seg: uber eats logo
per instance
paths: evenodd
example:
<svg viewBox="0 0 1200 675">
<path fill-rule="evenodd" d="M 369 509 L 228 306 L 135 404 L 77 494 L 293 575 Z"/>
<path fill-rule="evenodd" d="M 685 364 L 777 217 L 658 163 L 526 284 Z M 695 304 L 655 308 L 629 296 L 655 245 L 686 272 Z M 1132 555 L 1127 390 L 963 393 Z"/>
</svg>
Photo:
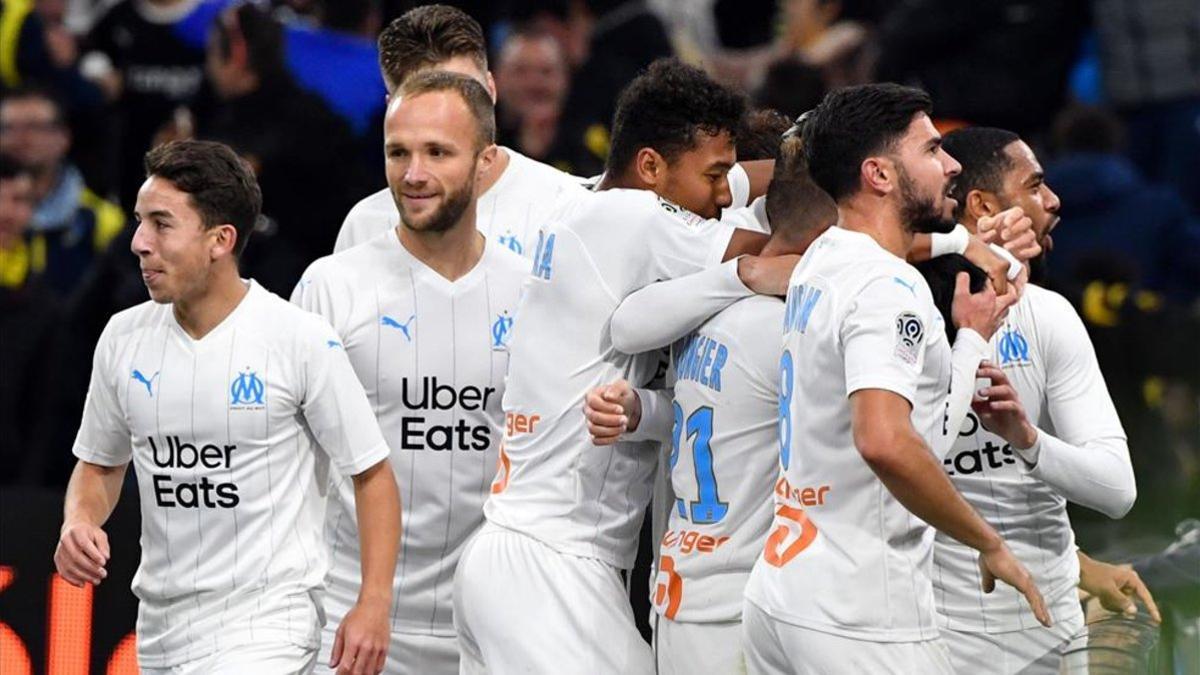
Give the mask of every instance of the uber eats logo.
<svg viewBox="0 0 1200 675">
<path fill-rule="evenodd" d="M 1000 445 L 988 439 L 982 446 L 964 450 L 943 459 L 943 463 L 948 476 L 970 475 L 985 471 L 1000 469 L 1007 465 L 1016 465 L 1015 452 L 1009 444 Z M 979 420 L 973 412 L 969 412 L 959 433 L 959 437 L 973 437 L 981 429 Z"/>
<path fill-rule="evenodd" d="M 488 449 L 491 443 L 492 430 L 487 424 L 473 425 L 460 418 L 452 425 L 430 424 L 425 416 L 410 414 L 402 418 L 401 441 L 401 450 L 450 450 L 454 449 L 483 451 Z M 405 407 L 411 411 L 434 410 L 481 411 L 486 409 L 496 390 L 492 387 L 480 387 L 468 385 L 457 388 L 451 385 L 440 383 L 436 377 L 422 377 L 418 379 L 402 378 L 402 401 Z"/>
<path fill-rule="evenodd" d="M 152 477 L 154 496 L 158 506 L 168 508 L 234 508 L 240 503 L 237 484 L 230 482 L 215 483 L 207 476 L 201 476 L 198 482 L 180 481 L 173 480 L 171 475 L 154 473 Z M 233 454 L 238 448 L 233 444 L 218 445 L 184 442 L 178 434 L 157 442 L 153 437 L 148 437 L 153 464 L 160 469 L 197 469 L 230 469 Z"/>
</svg>

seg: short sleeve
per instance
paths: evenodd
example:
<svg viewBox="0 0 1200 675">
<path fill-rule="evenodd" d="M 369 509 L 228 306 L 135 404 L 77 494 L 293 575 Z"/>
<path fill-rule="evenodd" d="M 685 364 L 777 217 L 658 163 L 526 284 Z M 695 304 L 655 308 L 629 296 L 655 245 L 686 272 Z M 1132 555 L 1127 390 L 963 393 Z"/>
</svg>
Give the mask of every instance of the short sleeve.
<svg viewBox="0 0 1200 675">
<path fill-rule="evenodd" d="M 841 326 L 840 333 L 844 355 L 847 395 L 861 389 L 882 389 L 894 392 L 914 403 L 919 377 L 923 367 L 930 326 L 929 312 L 922 307 L 913 289 L 913 281 L 887 275 L 868 283 L 851 302 Z"/>
<path fill-rule="evenodd" d="M 344 307 L 349 303 L 338 303 L 333 300 L 337 292 L 326 259 L 321 259 L 309 266 L 293 290 L 290 300 L 293 304 L 308 312 L 320 315 L 340 334 L 345 334 L 342 330 Z"/>
<path fill-rule="evenodd" d="M 307 425 L 340 474 L 348 476 L 359 474 L 389 456 L 389 450 L 380 430 L 374 413 L 341 343 L 331 328 L 318 318 L 312 318 L 311 327 L 304 329 L 299 353 L 303 354 L 303 374 L 304 392 L 302 408 Z"/>
<path fill-rule="evenodd" d="M 73 448 L 73 454 L 80 460 L 103 466 L 118 466 L 128 463 L 132 456 L 131 433 L 120 405 L 113 377 L 113 325 L 111 320 L 103 332 L 95 349 L 91 377 L 82 418 Z"/>
</svg>

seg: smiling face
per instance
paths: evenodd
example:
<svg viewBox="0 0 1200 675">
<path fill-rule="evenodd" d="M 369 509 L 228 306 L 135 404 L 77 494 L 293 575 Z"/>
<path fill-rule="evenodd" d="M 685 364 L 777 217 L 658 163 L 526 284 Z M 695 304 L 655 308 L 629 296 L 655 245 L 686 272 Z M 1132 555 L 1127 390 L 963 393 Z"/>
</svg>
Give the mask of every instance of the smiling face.
<svg viewBox="0 0 1200 675">
<path fill-rule="evenodd" d="M 489 166 L 495 153 L 495 145 L 480 149 L 479 128 L 463 98 L 451 91 L 435 91 L 394 99 L 390 104 L 385 121 L 385 148 L 387 181 L 405 227 L 414 231 L 446 231 L 459 222 L 472 201 L 478 175 Z"/>
<path fill-rule="evenodd" d="M 941 148 L 941 137 L 926 114 L 920 113 L 914 117 L 905 134 L 897 143 L 892 159 L 898 174 L 898 194 L 902 221 L 912 232 L 949 232 L 955 225 L 953 215 L 957 203 L 949 194 L 952 180 L 961 172 L 961 165 Z"/>
<path fill-rule="evenodd" d="M 174 303 L 187 302 L 203 295 L 207 289 L 214 265 L 224 256 L 232 256 L 232 241 L 237 241 L 234 226 L 228 224 L 205 228 L 201 215 L 194 207 L 189 194 L 178 189 L 171 181 L 151 175 L 139 190 L 134 211 L 137 228 L 132 239 L 131 250 L 138 256 L 144 282 L 152 299 L 159 303 Z"/>
</svg>

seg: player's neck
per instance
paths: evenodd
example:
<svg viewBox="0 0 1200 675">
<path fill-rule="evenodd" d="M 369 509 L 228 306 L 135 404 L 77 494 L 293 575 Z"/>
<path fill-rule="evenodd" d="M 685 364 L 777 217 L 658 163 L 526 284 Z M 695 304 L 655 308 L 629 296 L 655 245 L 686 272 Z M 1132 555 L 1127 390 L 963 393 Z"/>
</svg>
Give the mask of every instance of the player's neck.
<svg viewBox="0 0 1200 675">
<path fill-rule="evenodd" d="M 902 259 L 906 260 L 913 243 L 913 234 L 903 224 L 896 208 L 884 201 L 867 197 L 856 197 L 838 204 L 839 217 L 837 226 L 847 230 L 863 233 L 875 240 L 881 247 Z"/>
<path fill-rule="evenodd" d="M 222 270 L 213 274 L 206 288 L 195 297 L 177 301 L 173 306 L 174 315 L 181 328 L 191 337 L 197 340 L 201 339 L 215 328 L 236 309 L 248 292 L 248 285 L 242 281 L 235 265 L 229 270 Z"/>
<path fill-rule="evenodd" d="M 478 179 L 476 190 L 476 197 L 482 196 L 497 183 L 510 163 L 511 157 L 508 151 L 504 148 L 497 148 L 496 157 L 489 171 Z"/>
<path fill-rule="evenodd" d="M 477 265 L 483 254 L 486 239 L 476 228 L 474 214 L 474 204 L 470 208 L 456 224 L 447 230 L 439 232 L 419 232 L 406 227 L 402 224 L 396 228 L 401 245 L 414 257 L 441 276 L 452 282 L 466 275 Z"/>
</svg>

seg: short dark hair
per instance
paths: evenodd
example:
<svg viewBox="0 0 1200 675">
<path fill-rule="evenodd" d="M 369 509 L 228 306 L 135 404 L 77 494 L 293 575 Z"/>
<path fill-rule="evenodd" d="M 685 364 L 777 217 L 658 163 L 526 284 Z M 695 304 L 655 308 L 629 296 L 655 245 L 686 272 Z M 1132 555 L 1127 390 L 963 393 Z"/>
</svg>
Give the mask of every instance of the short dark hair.
<svg viewBox="0 0 1200 675">
<path fill-rule="evenodd" d="M 21 176 L 33 177 L 28 167 L 12 156 L 8 154 L 0 154 L 0 180 L 12 180 Z"/>
<path fill-rule="evenodd" d="M 233 254 L 238 258 L 244 250 L 260 215 L 262 200 L 261 190 L 250 167 L 227 145 L 213 141 L 179 140 L 157 146 L 145 155 L 144 164 L 147 177 L 158 177 L 169 181 L 179 190 L 189 194 L 191 203 L 199 214 L 206 229 L 225 224 L 232 224 L 238 233 Z"/>
<path fill-rule="evenodd" d="M 67 107 L 65 101 L 57 91 L 41 85 L 24 85 L 5 90 L 0 105 L 4 102 L 10 102 L 30 100 L 40 100 L 46 102 L 54 109 L 54 124 L 61 126 L 66 125 L 66 115 Z"/>
<path fill-rule="evenodd" d="M 406 80 L 397 92 L 401 99 L 431 92 L 448 91 L 457 93 L 465 103 L 476 123 L 477 151 L 495 143 L 496 129 L 494 105 L 489 93 L 477 80 L 461 74 L 445 71 L 431 71 L 416 74 Z"/>
<path fill-rule="evenodd" d="M 967 272 L 970 278 L 969 289 L 972 294 L 982 291 L 987 281 L 986 273 L 963 256 L 956 254 L 948 254 L 915 264 L 916 268 L 925 278 L 930 288 L 935 304 L 943 319 L 947 336 L 951 342 L 955 341 L 957 330 L 952 318 L 952 308 L 958 272 Z"/>
<path fill-rule="evenodd" d="M 751 112 L 746 116 L 745 133 L 738 138 L 737 155 L 738 161 L 745 161 L 779 159 L 780 154 L 780 146 L 783 134 L 791 127 L 792 121 L 777 110 L 762 108 Z"/>
<path fill-rule="evenodd" d="M 244 41 L 250 68 L 264 80 L 275 80 L 288 76 L 284 58 L 284 41 L 283 28 L 270 14 L 250 3 L 244 3 L 224 12 L 215 23 L 215 37 L 221 58 L 226 59 L 230 57 L 235 36 Z"/>
<path fill-rule="evenodd" d="M 461 10 L 447 5 L 434 4 L 414 8 L 390 22 L 381 33 L 378 39 L 379 63 L 385 79 L 391 86 L 398 87 L 416 71 L 433 66 L 460 55 L 470 58 L 485 73 L 488 68 L 486 44 L 482 28 L 476 20 Z"/>
<path fill-rule="evenodd" d="M 852 86 L 827 93 L 806 124 L 806 160 L 815 183 L 837 200 L 858 192 L 860 169 L 865 158 L 890 149 L 903 136 L 917 113 L 929 114 L 932 109 L 931 99 L 923 90 L 889 83 Z"/>
<path fill-rule="evenodd" d="M 736 142 L 744 132 L 746 101 L 740 93 L 713 80 L 702 70 L 672 58 L 655 60 L 647 70 L 632 81 L 620 94 L 614 118 L 610 153 L 606 165 L 606 171 L 613 176 L 624 173 L 640 149 L 650 147 L 670 162 L 683 152 L 695 147 L 697 133 L 716 135 L 724 131 L 730 132 Z"/>
<path fill-rule="evenodd" d="M 836 223 L 838 216 L 837 208 L 830 196 L 815 184 L 808 172 L 802 138 L 798 134 L 790 136 L 781 143 L 779 157 L 776 161 L 772 178 L 766 196 L 766 214 L 772 230 L 772 237 L 782 237 L 785 241 L 798 242 L 814 231 Z"/>
<path fill-rule="evenodd" d="M 950 194 L 957 202 L 955 215 L 960 218 L 966 207 L 967 196 L 973 189 L 997 193 L 1001 190 L 1004 175 L 1012 166 L 1012 161 L 1005 151 L 1008 146 L 1021 139 L 1016 133 L 1002 129 L 989 127 L 966 127 L 948 133 L 943 140 L 943 149 L 962 165 L 961 173 L 952 181 Z"/>
</svg>

